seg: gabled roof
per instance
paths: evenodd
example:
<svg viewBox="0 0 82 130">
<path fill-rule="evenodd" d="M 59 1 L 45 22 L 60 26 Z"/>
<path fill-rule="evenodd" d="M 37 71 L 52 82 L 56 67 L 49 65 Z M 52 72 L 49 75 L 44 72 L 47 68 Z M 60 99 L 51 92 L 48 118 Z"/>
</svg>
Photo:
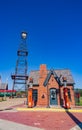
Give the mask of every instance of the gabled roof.
<svg viewBox="0 0 82 130">
<path fill-rule="evenodd" d="M 61 74 L 60 82 L 61 80 L 61 84 L 63 84 L 63 80 L 62 77 L 66 77 L 67 79 L 67 84 L 74 84 L 74 80 L 71 73 L 69 69 L 62 69 L 58 70 L 55 70 L 56 73 L 59 78 Z"/>
<path fill-rule="evenodd" d="M 55 79 L 56 77 L 59 84 L 60 81 L 60 84 L 63 84 L 63 80 L 62 77 L 66 77 L 67 79 L 67 84 L 74 84 L 74 82 L 73 78 L 69 69 L 56 69 L 58 70 L 53 70 L 53 72 L 52 71 L 51 70 L 47 70 L 47 76 L 45 80 L 45 85 L 46 83 L 49 79 L 50 75 L 53 73 L 54 75 Z M 29 77 L 32 77 L 33 79 L 33 85 L 39 85 L 39 80 L 40 76 L 39 72 L 41 71 L 36 70 L 35 71 L 31 71 Z M 61 74 L 61 79 L 60 77 Z"/>
<path fill-rule="evenodd" d="M 57 81 L 58 79 L 58 77 L 54 70 L 50 70 L 50 71 L 47 76 L 45 80 L 43 85 L 46 86 L 52 74 L 53 76 L 54 74 L 54 77 Z"/>
<path fill-rule="evenodd" d="M 31 71 L 29 77 L 30 78 L 31 76 L 33 79 L 33 84 L 35 85 L 39 85 L 39 80 L 40 74 L 39 76 L 39 71 Z M 28 80 L 29 83 L 29 78 Z"/>
</svg>

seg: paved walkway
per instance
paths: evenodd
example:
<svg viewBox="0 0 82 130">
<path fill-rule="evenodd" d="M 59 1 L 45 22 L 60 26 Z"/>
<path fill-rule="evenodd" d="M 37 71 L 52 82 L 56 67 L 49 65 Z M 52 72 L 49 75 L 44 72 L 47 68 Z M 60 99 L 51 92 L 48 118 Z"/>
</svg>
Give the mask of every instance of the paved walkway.
<svg viewBox="0 0 82 130">
<path fill-rule="evenodd" d="M 26 105 L 23 103 L 27 100 L 22 98 L 21 99 L 17 98 L 19 99 L 9 99 L 6 101 L 0 102 L 0 130 L 27 130 L 25 129 L 33 130 L 31 129 L 36 130 L 42 129 L 47 130 L 82 130 L 82 108 L 75 108 L 67 110 L 66 110 L 62 108 L 61 109 L 59 108 L 26 108 Z"/>
<path fill-rule="evenodd" d="M 7 108 L 12 108 L 12 107 L 17 105 L 24 104 L 24 102 L 27 100 L 24 98 L 15 98 L 9 99 L 8 97 L 6 101 L 4 101 L 0 102 L 0 110 L 9 109 Z"/>
<path fill-rule="evenodd" d="M 0 119 L 0 130 L 44 130 L 39 128 L 38 128 L 25 125 L 13 122 L 5 120 Z"/>
<path fill-rule="evenodd" d="M 4 111 L 2 112 L 1 110 L 0 115 L 0 119 L 6 120 L 18 123 L 25 125 L 39 128 L 47 130 L 70 130 L 76 126 L 77 124 L 79 128 L 80 129 L 73 129 L 76 130 L 82 130 L 82 125 L 80 125 L 82 121 L 82 113 L 71 113 L 67 112 L 69 113 L 63 112 L 49 112 L 45 111 L 47 112 L 36 111 L 32 112 L 33 111 L 28 111 L 24 112 L 26 111 L 19 112 L 21 111 L 15 112 L 9 112 L 5 111 L 4 113 Z M 12 125 L 11 126 L 12 128 Z"/>
<path fill-rule="evenodd" d="M 82 123 L 80 123 L 79 126 L 77 125 L 74 127 L 69 130 L 82 130 Z"/>
</svg>

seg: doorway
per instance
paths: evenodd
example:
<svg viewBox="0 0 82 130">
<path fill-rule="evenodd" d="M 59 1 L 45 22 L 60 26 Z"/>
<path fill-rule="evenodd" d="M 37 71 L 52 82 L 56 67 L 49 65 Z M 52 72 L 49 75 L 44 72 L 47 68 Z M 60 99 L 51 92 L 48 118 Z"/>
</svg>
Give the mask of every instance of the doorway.
<svg viewBox="0 0 82 130">
<path fill-rule="evenodd" d="M 51 88 L 50 91 L 50 105 L 55 106 L 53 105 L 57 105 L 57 96 L 56 89 L 55 88 Z"/>
<path fill-rule="evenodd" d="M 38 96 L 38 90 L 36 89 L 33 90 L 33 94 L 34 106 L 38 105 L 37 104 Z"/>
</svg>

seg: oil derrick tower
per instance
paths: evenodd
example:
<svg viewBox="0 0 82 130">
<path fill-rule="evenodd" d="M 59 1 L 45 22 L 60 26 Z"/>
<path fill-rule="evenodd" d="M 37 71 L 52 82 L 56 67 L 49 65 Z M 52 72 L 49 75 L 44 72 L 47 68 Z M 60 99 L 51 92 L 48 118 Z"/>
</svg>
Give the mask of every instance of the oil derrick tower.
<svg viewBox="0 0 82 130">
<path fill-rule="evenodd" d="M 28 54 L 26 41 L 27 37 L 27 33 L 26 32 L 22 32 L 21 35 L 21 42 L 19 46 L 19 48 L 17 52 L 18 60 L 17 58 L 16 64 L 15 73 L 11 75 L 11 77 L 13 80 L 13 88 L 11 89 L 15 90 L 14 89 L 18 91 L 24 90 L 23 91 L 25 90 L 26 92 L 27 88 L 27 82 L 28 78 L 27 73 L 27 58 Z"/>
</svg>

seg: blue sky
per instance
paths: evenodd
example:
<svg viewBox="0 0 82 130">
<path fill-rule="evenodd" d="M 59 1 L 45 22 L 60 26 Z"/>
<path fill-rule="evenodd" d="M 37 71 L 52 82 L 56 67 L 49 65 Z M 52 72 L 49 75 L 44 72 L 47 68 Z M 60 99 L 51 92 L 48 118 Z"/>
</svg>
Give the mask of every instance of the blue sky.
<svg viewBox="0 0 82 130">
<path fill-rule="evenodd" d="M 28 37 L 27 41 L 29 54 L 28 57 L 28 75 L 31 69 L 32 70 L 39 69 L 40 64 L 47 64 L 48 69 L 52 68 L 56 69 L 69 68 L 71 71 L 76 84 L 75 85 L 76 89 L 77 87 L 81 88 L 82 86 L 82 57 L 81 59 L 82 53 L 82 1 L 80 0 L 1 0 L 0 3 L 0 62 L 0 73 L 2 77 L 2 82 L 7 82 L 8 78 L 9 88 L 13 88 L 12 87 L 11 73 L 14 73 L 16 64 L 17 56 L 17 50 L 20 43 L 21 42 L 20 33 L 24 30 L 28 32 Z"/>
</svg>

